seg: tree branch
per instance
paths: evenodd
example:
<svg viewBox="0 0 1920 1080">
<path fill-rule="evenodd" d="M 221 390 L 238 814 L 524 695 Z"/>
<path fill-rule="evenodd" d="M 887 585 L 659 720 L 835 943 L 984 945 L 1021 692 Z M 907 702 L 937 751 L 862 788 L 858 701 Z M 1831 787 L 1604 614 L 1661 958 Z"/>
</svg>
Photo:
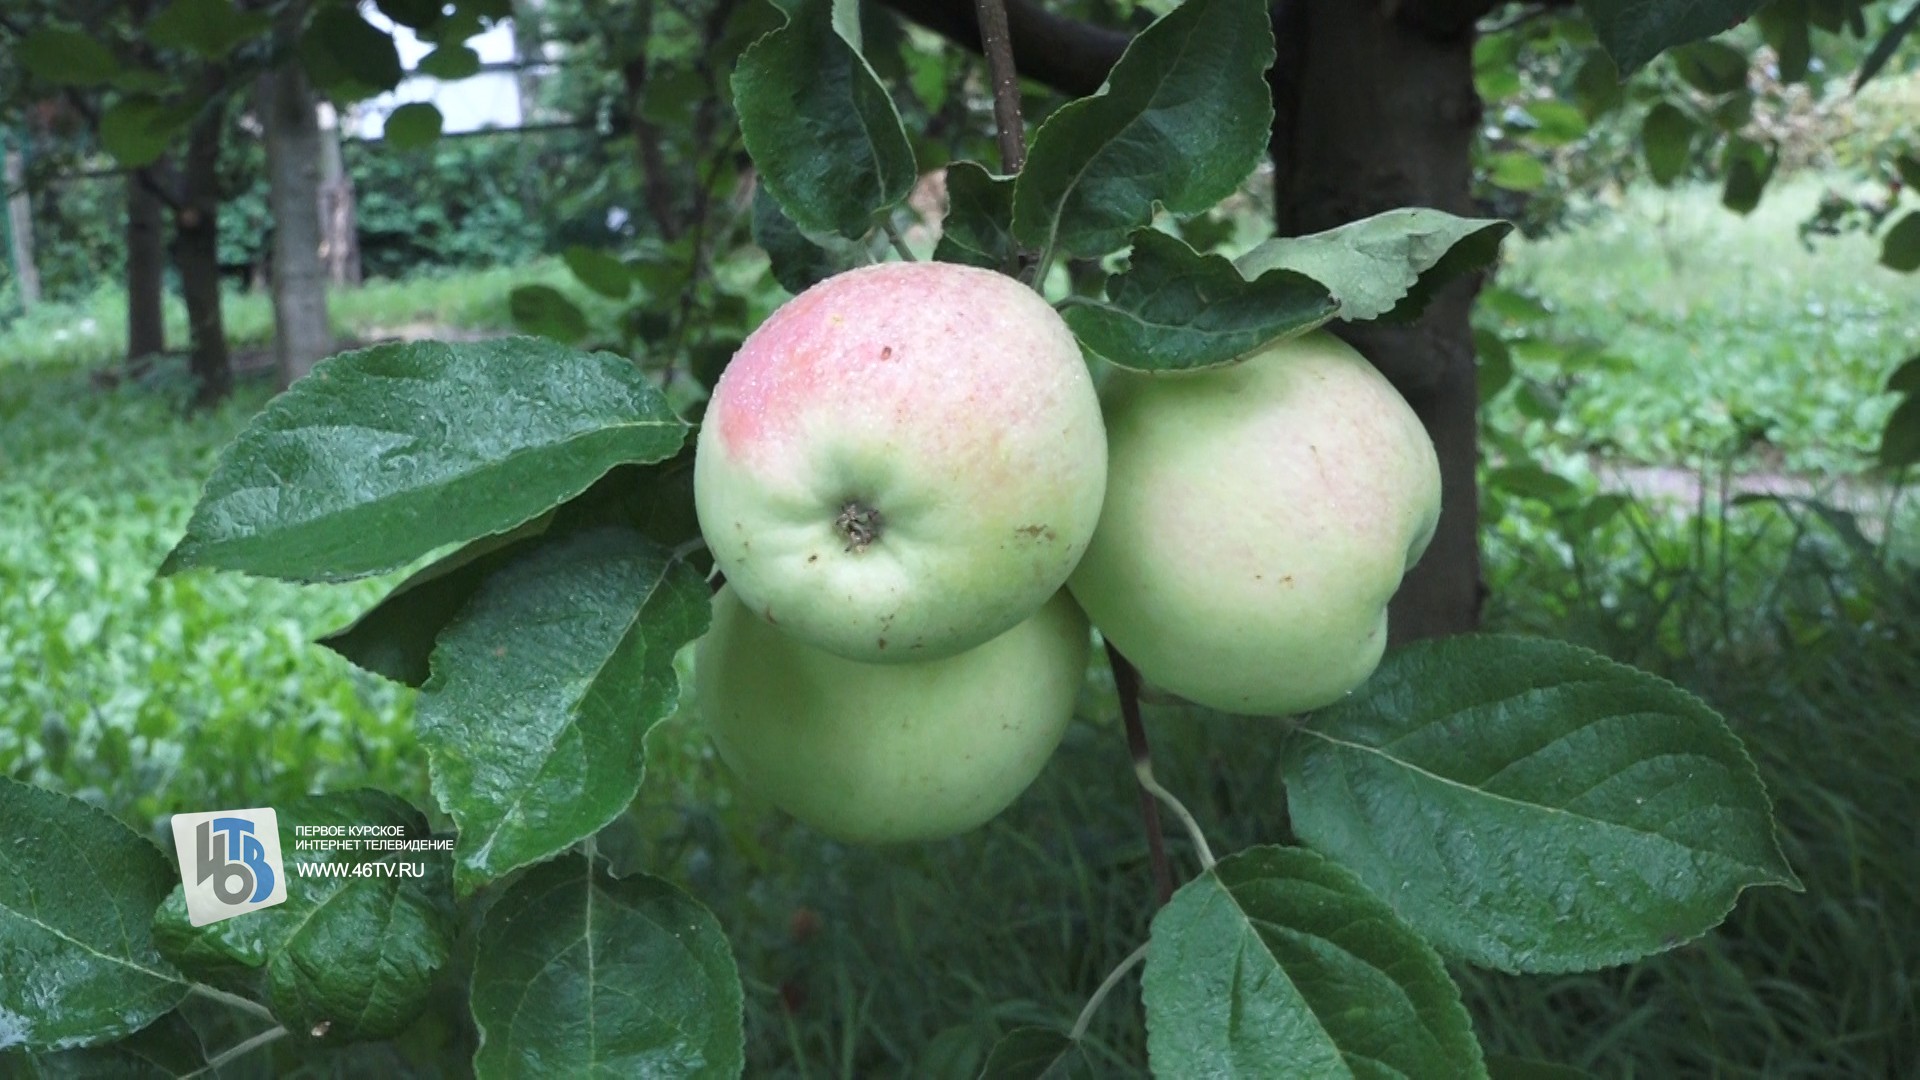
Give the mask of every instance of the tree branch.
<svg viewBox="0 0 1920 1080">
<path fill-rule="evenodd" d="M 1097 90 L 1132 38 L 1128 32 L 1086 23 L 1046 11 L 1033 0 L 1007 0 L 1006 9 L 1015 68 L 1023 75 L 1066 94 L 1083 97 Z M 972 0 L 881 0 L 886 5 L 904 17 L 977 53 L 982 49 L 981 25 Z"/>
<path fill-rule="evenodd" d="M 988 63 L 995 105 L 996 133 L 1005 175 L 1019 173 L 1025 161 L 1025 140 L 1017 68 L 1013 55 L 1009 18 L 1004 0 L 976 0 L 975 9 L 981 28 L 981 49 Z"/>
<path fill-rule="evenodd" d="M 1106 648 L 1120 703 L 1130 752 L 1137 776 L 1150 774 L 1151 757 L 1139 705 L 1140 678 L 1136 668 L 1108 641 Z M 1143 785 L 1138 788 L 1140 808 L 1146 833 L 1158 904 L 1163 905 L 1171 899 L 1174 891 L 1170 863 L 1166 853 L 1158 803 L 1153 793 Z"/>
</svg>

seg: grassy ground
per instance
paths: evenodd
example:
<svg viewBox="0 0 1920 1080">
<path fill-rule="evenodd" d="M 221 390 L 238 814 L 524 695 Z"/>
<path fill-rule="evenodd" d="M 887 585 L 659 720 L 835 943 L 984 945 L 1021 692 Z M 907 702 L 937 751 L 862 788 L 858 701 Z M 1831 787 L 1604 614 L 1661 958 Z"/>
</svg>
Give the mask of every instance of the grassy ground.
<svg viewBox="0 0 1920 1080">
<path fill-rule="evenodd" d="M 1912 822 L 1920 817 L 1920 686 L 1914 682 L 1920 611 L 1912 570 L 1887 571 L 1880 551 L 1805 508 L 1711 506 L 1698 518 L 1628 509 L 1597 529 L 1503 528 L 1489 546 L 1494 625 L 1570 638 L 1661 672 L 1707 696 L 1746 738 L 1772 790 L 1806 894 L 1753 893 L 1718 935 L 1617 972 L 1556 980 L 1460 974 L 1488 1046 L 1625 1076 L 1898 1076 L 1920 1060 L 1912 979 L 1920 964 Z M 0 330 L 0 700 L 0 772 L 94 796 L 135 822 L 218 800 L 257 806 L 306 788 L 378 783 L 424 799 L 424 768 L 410 741 L 410 698 L 306 643 L 378 595 L 382 583 L 310 590 L 227 576 L 150 577 L 183 524 L 213 455 L 265 398 L 257 385 L 217 413 L 186 419 L 166 395 L 135 387 L 102 392 L 85 375 L 116 355 L 119 315 L 106 298 Z M 1094 680 L 1063 751 L 1028 798 L 986 830 L 942 844 L 888 852 L 841 849 L 742 800 L 692 729 L 676 720 L 656 734 L 631 857 L 678 871 L 724 921 L 747 974 L 752 1075 L 970 1077 L 995 1034 L 1022 1023 L 1069 1025 L 1092 986 L 1143 934 L 1148 877 L 1111 690 Z M 1633 196 L 1615 218 L 1517 249 L 1510 273 L 1550 307 L 1542 336 L 1603 338 L 1622 364 L 1534 371 L 1567 380 L 1567 406 L 1550 425 L 1496 402 L 1489 423 L 1511 423 L 1543 457 L 1597 448 L 1652 461 L 1718 460 L 1736 417 L 1765 416 L 1781 463 L 1849 469 L 1877 429 L 1883 372 L 1920 348 L 1916 281 L 1881 275 L 1860 241 L 1797 254 L 1793 188 L 1750 221 L 1717 214 L 1701 194 Z M 1276 741 L 1262 723 L 1163 711 L 1151 717 L 1163 779 L 1189 800 L 1223 849 L 1285 835 L 1274 779 Z M 355 337 L 407 323 L 500 328 L 510 286 L 557 272 L 544 267 L 373 287 L 335 299 L 336 320 Z M 1112 999 L 1093 1029 L 1112 1075 L 1129 1075 L 1139 1054 L 1137 1001 L 1130 986 Z M 265 305 L 244 297 L 229 312 L 241 341 L 265 340 Z"/>
<path fill-rule="evenodd" d="M 1775 185 L 1755 213 L 1743 220 L 1721 209 L 1715 191 L 1635 189 L 1616 205 L 1588 209 L 1589 225 L 1541 240 L 1512 242 L 1501 284 L 1531 289 L 1550 307 L 1550 339 L 1591 341 L 1596 351 L 1520 350 L 1521 368 L 1566 387 L 1561 415 L 1548 425 L 1529 419 L 1510 396 L 1492 406 L 1489 423 L 1511 431 L 1532 425 L 1536 442 L 1659 464 L 1718 461 L 1733 448 L 1746 448 L 1746 464 L 1815 472 L 1852 472 L 1875 445 L 1893 401 L 1877 393 L 1894 367 L 1920 350 L 1920 275 L 1895 273 L 1877 265 L 1877 240 L 1858 233 L 1801 244 L 1795 226 L 1810 214 L 1824 185 L 1811 177 Z"/>
<path fill-rule="evenodd" d="M 570 279 L 566 269 L 555 260 L 526 266 L 428 276 L 399 281 L 376 279 L 357 289 L 335 291 L 328 300 L 334 330 L 346 340 L 418 325 L 455 327 L 475 331 L 511 329 L 506 297 L 515 286 L 539 282 L 558 285 Z M 21 368 L 103 367 L 125 353 L 126 339 L 124 292 L 106 289 L 80 304 L 43 305 L 0 329 L 0 369 L 11 377 Z M 232 292 L 222 306 L 228 338 L 236 349 L 262 348 L 271 343 L 273 322 L 270 298 L 257 292 Z M 177 297 L 168 295 L 165 310 L 169 344 L 182 348 L 187 337 L 185 312 Z"/>
</svg>

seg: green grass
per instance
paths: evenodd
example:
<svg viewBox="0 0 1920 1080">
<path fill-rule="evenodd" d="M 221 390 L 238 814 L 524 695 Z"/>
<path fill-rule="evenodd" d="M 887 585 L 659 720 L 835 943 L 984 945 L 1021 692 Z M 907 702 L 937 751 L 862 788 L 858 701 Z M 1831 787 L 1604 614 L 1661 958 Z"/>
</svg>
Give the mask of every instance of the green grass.
<svg viewBox="0 0 1920 1080">
<path fill-rule="evenodd" d="M 511 330 L 507 296 L 515 286 L 537 283 L 569 286 L 569 292 L 579 292 L 558 260 L 543 260 L 529 265 L 416 277 L 401 281 L 375 279 L 356 289 L 336 290 L 329 296 L 329 313 L 336 332 L 346 341 L 410 327 L 446 327 L 475 332 Z M 0 371 L 32 367 L 110 366 L 126 351 L 125 293 L 108 289 L 75 304 L 44 304 L 0 328 Z M 222 308 L 229 341 L 237 349 L 259 349 L 271 344 L 273 327 L 271 301 L 264 293 L 229 290 Z M 187 336 L 185 311 L 178 298 L 170 293 L 164 301 L 169 347 L 183 350 Z"/>
<path fill-rule="evenodd" d="M 1489 424 L 1511 432 L 1531 427 L 1536 442 L 1654 463 L 1717 461 L 1751 434 L 1763 440 L 1748 461 L 1814 472 L 1858 470 L 1874 447 L 1893 401 L 1879 393 L 1889 372 L 1920 349 L 1920 274 L 1900 275 L 1877 265 L 1877 241 L 1861 234 L 1816 239 L 1810 251 L 1797 240 L 1794 227 L 1809 214 L 1822 189 L 1818 177 L 1777 184 L 1754 213 L 1744 219 L 1721 210 L 1713 191 L 1635 189 L 1616 206 L 1590 209 L 1588 223 L 1541 240 L 1513 240 L 1499 283 L 1534 291 L 1549 307 L 1548 340 L 1591 340 L 1604 350 L 1563 357 L 1550 348 L 1520 348 L 1521 368 L 1543 379 L 1560 379 L 1566 391 L 1559 417 L 1547 425 L 1527 418 L 1508 394 L 1490 408 Z"/>
<path fill-rule="evenodd" d="M 316 789 L 377 781 L 418 793 L 425 788 L 410 736 L 411 701 L 308 641 L 342 622 L 378 592 L 377 586 L 311 590 L 229 575 L 191 574 L 156 580 L 152 573 L 180 532 L 214 454 L 264 401 L 264 390 L 251 386 L 218 411 L 187 420 L 167 397 L 131 388 L 102 392 L 76 371 L 9 371 L 0 389 L 0 600 L 0 773 L 93 797 L 133 821 L 148 822 L 177 810 L 205 808 L 210 797 L 269 801 Z"/>
</svg>

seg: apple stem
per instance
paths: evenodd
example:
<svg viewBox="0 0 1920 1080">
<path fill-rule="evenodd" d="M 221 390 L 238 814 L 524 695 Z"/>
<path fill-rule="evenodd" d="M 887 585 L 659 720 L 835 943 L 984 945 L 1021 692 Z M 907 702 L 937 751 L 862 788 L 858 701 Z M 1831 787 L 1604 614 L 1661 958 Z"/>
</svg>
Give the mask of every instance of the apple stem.
<svg viewBox="0 0 1920 1080">
<path fill-rule="evenodd" d="M 1109 640 L 1105 648 L 1114 677 L 1136 777 L 1151 778 L 1151 756 L 1139 706 L 1139 676 L 1137 671 Z M 1154 794 L 1143 782 L 1139 790 L 1141 813 L 1147 838 L 1158 903 L 1163 905 L 1172 897 L 1173 887 L 1171 868 L 1166 851 L 1158 804 Z"/>
<path fill-rule="evenodd" d="M 1148 944 L 1141 944 L 1109 973 L 1084 1006 L 1068 1036 L 1070 1040 L 1077 1041 L 1084 1036 L 1100 1006 L 1127 973 L 1145 959 L 1148 951 Z"/>
<path fill-rule="evenodd" d="M 1135 766 L 1136 777 L 1143 790 L 1150 793 L 1167 805 L 1186 830 L 1200 860 L 1204 872 L 1212 870 L 1216 861 L 1197 821 L 1182 803 L 1155 779 L 1149 762 L 1136 761 Z"/>
<path fill-rule="evenodd" d="M 987 60 L 993 92 L 997 138 L 1005 175 L 1017 174 L 1023 166 L 1025 158 L 1025 140 L 1017 72 L 1012 51 L 1009 23 L 1004 0 L 975 0 L 984 56 Z"/>
</svg>

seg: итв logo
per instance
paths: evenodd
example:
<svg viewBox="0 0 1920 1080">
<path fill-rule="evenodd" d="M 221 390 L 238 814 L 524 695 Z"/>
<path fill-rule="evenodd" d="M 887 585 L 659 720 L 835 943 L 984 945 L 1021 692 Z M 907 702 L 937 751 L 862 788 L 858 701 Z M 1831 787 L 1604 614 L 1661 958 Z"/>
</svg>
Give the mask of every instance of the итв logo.
<svg viewBox="0 0 1920 1080">
<path fill-rule="evenodd" d="M 276 813 L 271 807 L 174 815 L 171 823 L 190 923 L 200 926 L 285 902 L 286 885 Z"/>
</svg>

